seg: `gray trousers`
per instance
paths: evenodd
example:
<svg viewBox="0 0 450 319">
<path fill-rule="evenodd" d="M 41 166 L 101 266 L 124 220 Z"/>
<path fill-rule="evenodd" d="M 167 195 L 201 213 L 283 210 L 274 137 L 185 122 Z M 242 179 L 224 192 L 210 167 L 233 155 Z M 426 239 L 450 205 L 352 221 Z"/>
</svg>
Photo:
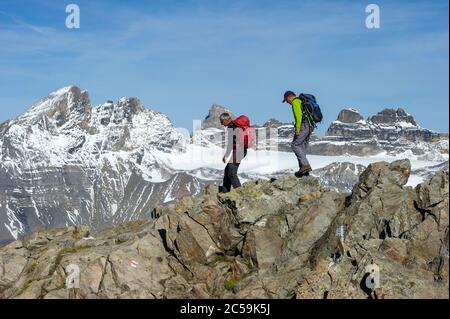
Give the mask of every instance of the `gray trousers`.
<svg viewBox="0 0 450 319">
<path fill-rule="evenodd" d="M 299 166 L 299 168 L 306 165 L 310 165 L 308 160 L 307 159 L 306 155 L 309 142 L 310 138 L 310 136 L 313 130 L 307 123 L 303 122 L 302 122 L 301 126 L 300 133 L 299 135 L 294 135 L 294 138 L 291 147 L 296 156 L 298 160 Z"/>
</svg>

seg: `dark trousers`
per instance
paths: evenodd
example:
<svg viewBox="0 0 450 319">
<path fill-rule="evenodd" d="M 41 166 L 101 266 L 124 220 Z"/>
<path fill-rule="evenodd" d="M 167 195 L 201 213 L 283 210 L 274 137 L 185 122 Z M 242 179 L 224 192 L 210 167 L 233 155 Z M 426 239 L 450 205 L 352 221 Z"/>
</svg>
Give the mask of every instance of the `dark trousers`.
<svg viewBox="0 0 450 319">
<path fill-rule="evenodd" d="M 233 186 L 233 188 L 237 188 L 241 186 L 241 184 L 237 174 L 240 163 L 228 163 L 225 168 L 223 182 L 223 192 L 228 192 L 231 190 L 231 186 Z"/>
</svg>

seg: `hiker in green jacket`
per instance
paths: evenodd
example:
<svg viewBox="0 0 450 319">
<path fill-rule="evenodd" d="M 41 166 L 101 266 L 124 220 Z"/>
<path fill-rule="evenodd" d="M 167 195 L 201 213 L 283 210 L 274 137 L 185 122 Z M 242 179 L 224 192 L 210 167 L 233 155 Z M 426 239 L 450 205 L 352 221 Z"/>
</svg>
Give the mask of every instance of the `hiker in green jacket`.
<svg viewBox="0 0 450 319">
<path fill-rule="evenodd" d="M 308 122 L 306 116 L 303 116 L 302 103 L 301 99 L 296 96 L 294 92 L 290 91 L 286 91 L 284 94 L 283 103 L 285 102 L 289 103 L 292 107 L 293 114 L 295 119 L 295 127 L 294 138 L 291 147 L 296 156 L 298 160 L 299 165 L 299 169 L 294 175 L 298 177 L 307 176 L 312 169 L 306 156 L 308 146 L 310 138 L 313 128 Z"/>
</svg>

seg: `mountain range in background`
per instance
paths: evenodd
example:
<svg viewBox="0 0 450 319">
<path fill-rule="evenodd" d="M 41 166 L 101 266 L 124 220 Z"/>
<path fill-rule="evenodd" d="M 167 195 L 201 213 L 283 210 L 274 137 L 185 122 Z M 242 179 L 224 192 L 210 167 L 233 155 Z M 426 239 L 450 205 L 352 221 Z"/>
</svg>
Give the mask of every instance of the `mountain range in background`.
<svg viewBox="0 0 450 319">
<path fill-rule="evenodd" d="M 204 186 L 221 181 L 223 165 L 220 161 L 225 141 L 224 129 L 219 126 L 218 117 L 222 112 L 233 112 L 219 105 L 213 105 L 201 126 L 202 130 L 193 132 L 189 137 L 175 129 L 167 116 L 147 108 L 136 98 L 122 98 L 115 103 L 110 101 L 92 108 L 87 92 L 75 86 L 68 86 L 52 93 L 35 104 L 23 115 L 0 124 L 0 246 L 37 230 L 76 225 L 87 225 L 96 230 L 134 220 L 151 218 L 155 207 L 189 195 L 199 195 Z M 440 170 L 448 170 L 448 134 L 436 132 L 420 127 L 412 116 L 399 108 L 384 110 L 366 119 L 353 109 L 343 109 L 322 138 L 313 134 L 309 152 L 313 155 L 311 161 L 316 169 L 313 173 L 325 186 L 348 193 L 357 181 L 360 174 L 370 162 L 381 157 L 394 158 L 406 157 L 412 160 L 413 168 L 411 179 L 416 184 Z M 264 124 L 255 126 L 258 137 L 257 154 L 267 154 L 267 164 L 256 167 L 243 163 L 240 176 L 245 181 L 274 177 L 295 170 L 295 156 L 289 151 L 293 133 L 293 124 L 271 119 Z M 197 159 L 199 150 L 207 150 L 213 154 L 216 162 Z M 277 166 L 272 165 L 276 156 Z"/>
</svg>

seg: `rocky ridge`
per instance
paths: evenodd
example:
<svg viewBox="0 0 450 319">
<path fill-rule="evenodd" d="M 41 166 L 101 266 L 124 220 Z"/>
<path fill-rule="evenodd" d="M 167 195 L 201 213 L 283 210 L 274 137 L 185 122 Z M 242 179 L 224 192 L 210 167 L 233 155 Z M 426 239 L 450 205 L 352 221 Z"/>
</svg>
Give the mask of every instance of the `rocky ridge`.
<svg viewBox="0 0 450 319">
<path fill-rule="evenodd" d="M 315 177 L 295 178 L 287 175 L 271 181 L 265 180 L 246 183 L 243 187 L 219 196 L 214 187 L 207 187 L 198 197 L 185 197 L 178 202 L 155 209 L 151 220 L 129 222 L 96 234 L 84 226 L 80 226 L 35 233 L 21 241 L 16 241 L 0 249 L 0 298 L 302 298 L 449 298 L 448 258 L 449 252 L 448 216 L 449 212 L 448 172 L 438 172 L 429 180 L 413 188 L 405 186 L 411 170 L 408 159 L 390 163 L 382 162 L 371 164 L 361 175 L 351 195 L 339 193 L 322 186 Z M 367 287 L 367 266 L 379 266 L 381 276 L 380 287 L 375 290 Z M 79 289 L 66 289 L 66 276 L 75 265 L 80 269 Z M 341 238 L 337 236 L 335 231 L 342 226 L 345 231 Z"/>
</svg>

